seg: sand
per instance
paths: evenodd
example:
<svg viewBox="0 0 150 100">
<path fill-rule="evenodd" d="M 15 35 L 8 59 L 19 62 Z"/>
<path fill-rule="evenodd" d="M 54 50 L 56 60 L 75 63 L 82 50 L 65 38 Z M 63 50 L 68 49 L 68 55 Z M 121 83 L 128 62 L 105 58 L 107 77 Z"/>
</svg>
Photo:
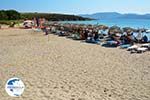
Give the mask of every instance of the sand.
<svg viewBox="0 0 150 100">
<path fill-rule="evenodd" d="M 146 52 L 142 54 L 130 54 L 130 52 L 116 48 L 108 48 L 102 47 L 98 45 L 87 44 L 80 41 L 76 41 L 63 37 L 59 37 L 55 35 L 49 35 L 49 42 L 47 36 L 45 36 L 40 32 L 33 32 L 32 30 L 10 29 L 5 30 L 0 30 L 0 100 L 150 100 L 150 52 Z M 26 87 L 24 92 L 21 97 L 17 98 L 10 97 L 5 91 L 5 85 L 7 80 L 12 77 L 16 77 L 21 78 L 24 83 Z"/>
</svg>

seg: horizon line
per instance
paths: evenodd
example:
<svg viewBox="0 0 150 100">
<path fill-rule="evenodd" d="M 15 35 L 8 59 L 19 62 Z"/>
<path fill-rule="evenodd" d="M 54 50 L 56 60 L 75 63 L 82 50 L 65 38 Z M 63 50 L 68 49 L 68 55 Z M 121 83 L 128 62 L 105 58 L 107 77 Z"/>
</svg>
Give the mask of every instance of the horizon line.
<svg viewBox="0 0 150 100">
<path fill-rule="evenodd" d="M 77 13 L 79 14 L 75 13 L 65 12 L 61 12 L 57 11 L 59 12 L 55 12 L 49 11 L 50 12 L 46 11 L 47 12 L 41 11 L 21 11 L 14 9 L 0 9 L 1 10 L 15 10 L 21 13 L 42 13 L 55 14 L 62 14 L 75 15 L 86 15 L 84 14 L 89 15 L 100 13 L 113 13 L 126 14 L 132 14 L 143 15 L 150 14 L 150 12 L 144 13 L 130 12 L 126 12 L 112 11 L 102 11 L 90 13 Z"/>
</svg>

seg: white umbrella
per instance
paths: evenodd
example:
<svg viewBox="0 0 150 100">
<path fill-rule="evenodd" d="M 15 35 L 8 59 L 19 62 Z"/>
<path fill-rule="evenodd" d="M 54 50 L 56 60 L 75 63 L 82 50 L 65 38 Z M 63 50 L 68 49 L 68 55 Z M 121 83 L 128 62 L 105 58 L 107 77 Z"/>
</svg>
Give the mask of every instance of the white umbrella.
<svg viewBox="0 0 150 100">
<path fill-rule="evenodd" d="M 142 37 L 142 32 L 138 32 L 138 36 L 137 34 L 136 38 L 139 42 L 141 40 L 143 36 Z"/>
</svg>

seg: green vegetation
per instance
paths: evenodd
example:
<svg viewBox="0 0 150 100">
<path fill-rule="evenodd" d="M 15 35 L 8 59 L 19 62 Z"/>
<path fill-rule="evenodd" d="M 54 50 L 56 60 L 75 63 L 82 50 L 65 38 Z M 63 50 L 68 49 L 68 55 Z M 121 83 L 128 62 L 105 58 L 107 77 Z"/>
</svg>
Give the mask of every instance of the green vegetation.
<svg viewBox="0 0 150 100">
<path fill-rule="evenodd" d="M 0 20 L 17 20 L 21 19 L 21 14 L 18 12 L 14 10 L 5 10 L 7 11 L 3 10 L 0 10 Z"/>
<path fill-rule="evenodd" d="M 42 13 L 19 13 L 18 11 L 12 10 L 0 10 L 0 24 L 5 24 L 10 25 L 11 22 L 13 22 L 17 23 L 21 21 L 21 20 L 28 19 L 32 19 L 36 17 L 39 18 L 44 18 L 50 21 L 65 21 L 74 20 L 72 21 L 79 20 L 90 20 L 89 18 L 85 18 L 78 16 L 72 15 L 58 14 Z"/>
<path fill-rule="evenodd" d="M 91 20 L 88 18 L 84 18 L 79 16 L 71 15 L 60 14 L 56 14 L 42 13 L 23 13 L 21 14 L 22 18 L 24 18 L 33 19 L 34 17 L 43 18 L 44 18 L 50 21 L 69 21 L 74 20 L 72 21 L 81 20 Z"/>
</svg>

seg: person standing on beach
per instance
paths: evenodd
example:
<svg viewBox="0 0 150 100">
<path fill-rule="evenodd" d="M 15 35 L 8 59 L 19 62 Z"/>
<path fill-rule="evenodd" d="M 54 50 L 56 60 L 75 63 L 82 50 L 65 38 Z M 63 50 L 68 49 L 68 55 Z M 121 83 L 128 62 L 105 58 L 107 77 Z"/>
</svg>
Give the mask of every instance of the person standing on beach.
<svg viewBox="0 0 150 100">
<path fill-rule="evenodd" d="M 39 18 L 35 17 L 37 18 L 35 19 L 36 21 L 36 25 L 38 29 L 40 24 L 39 22 Z"/>
<path fill-rule="evenodd" d="M 40 21 L 40 27 L 45 33 L 45 35 L 48 35 L 48 30 L 46 26 L 43 24 L 47 21 L 46 20 L 45 18 L 41 18 Z"/>
<path fill-rule="evenodd" d="M 34 28 L 36 28 L 37 27 L 36 20 L 35 16 L 33 20 L 34 24 Z"/>
<path fill-rule="evenodd" d="M 34 20 L 34 26 L 35 28 L 39 28 L 40 23 L 39 22 L 39 18 L 35 17 Z"/>
</svg>

